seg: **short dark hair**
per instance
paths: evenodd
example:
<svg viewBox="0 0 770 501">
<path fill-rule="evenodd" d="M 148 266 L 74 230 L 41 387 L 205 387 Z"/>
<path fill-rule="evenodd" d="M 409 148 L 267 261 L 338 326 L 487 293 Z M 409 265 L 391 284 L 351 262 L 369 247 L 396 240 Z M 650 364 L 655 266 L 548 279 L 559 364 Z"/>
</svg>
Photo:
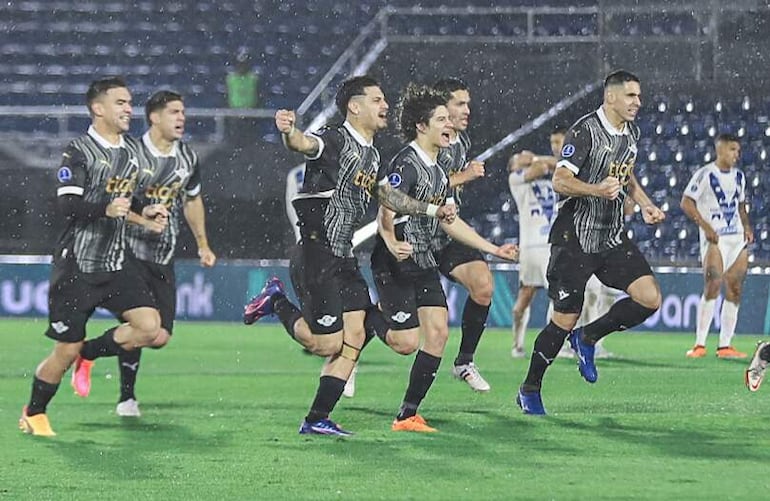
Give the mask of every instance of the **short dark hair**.
<svg viewBox="0 0 770 501">
<path fill-rule="evenodd" d="M 445 94 L 431 87 L 410 83 L 404 91 L 398 105 L 398 121 L 401 133 L 404 138 L 409 141 L 414 140 L 417 136 L 417 124 L 427 124 L 436 108 L 446 104 Z"/>
<path fill-rule="evenodd" d="M 732 142 L 739 143 L 740 145 L 740 141 L 739 137 L 731 133 L 722 133 L 717 136 L 716 141 L 717 142 Z"/>
<path fill-rule="evenodd" d="M 161 90 L 154 93 L 148 100 L 145 105 L 145 116 L 148 125 L 151 125 L 150 117 L 151 113 L 164 109 L 168 103 L 176 101 L 184 102 L 182 95 L 176 92 L 169 90 Z"/>
<path fill-rule="evenodd" d="M 607 75 L 604 81 L 604 89 L 612 85 L 617 85 L 622 84 L 633 81 L 634 82 L 640 83 L 640 79 L 636 75 L 625 70 L 616 70 Z"/>
<path fill-rule="evenodd" d="M 556 125 L 558 126 L 554 126 L 550 134 L 554 135 L 558 134 L 565 135 L 567 134 L 568 128 L 562 125 Z"/>
<path fill-rule="evenodd" d="M 129 88 L 123 78 L 118 76 L 113 76 L 111 77 L 107 77 L 95 80 L 91 82 L 86 93 L 86 103 L 90 114 L 91 112 L 91 107 L 94 101 L 107 93 L 110 89 L 117 88 Z"/>
<path fill-rule="evenodd" d="M 433 87 L 437 92 L 451 95 L 454 91 L 463 90 L 468 91 L 469 89 L 466 83 L 460 79 L 453 77 L 441 79 L 433 83 Z"/>
<path fill-rule="evenodd" d="M 379 83 L 372 77 L 364 75 L 351 78 L 344 81 L 341 85 L 335 97 L 335 102 L 338 110 L 344 119 L 347 114 L 347 109 L 350 99 L 356 96 L 363 96 L 367 87 L 380 87 Z"/>
</svg>

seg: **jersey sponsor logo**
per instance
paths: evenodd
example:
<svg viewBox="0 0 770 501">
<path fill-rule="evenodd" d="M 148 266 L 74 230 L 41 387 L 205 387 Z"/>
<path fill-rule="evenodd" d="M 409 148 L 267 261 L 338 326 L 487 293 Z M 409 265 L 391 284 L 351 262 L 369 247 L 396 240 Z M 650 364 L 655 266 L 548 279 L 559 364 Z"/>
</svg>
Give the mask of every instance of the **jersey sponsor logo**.
<svg viewBox="0 0 770 501">
<path fill-rule="evenodd" d="M 188 174 L 188 169 L 183 166 L 178 166 L 174 171 L 174 175 L 178 177 L 179 179 L 183 180 L 187 178 Z"/>
<path fill-rule="evenodd" d="M 67 166 L 61 166 L 57 173 L 57 178 L 59 182 L 64 183 L 68 182 L 72 179 L 73 175 L 71 169 Z"/>
<path fill-rule="evenodd" d="M 157 203 L 164 204 L 167 208 L 171 208 L 181 188 L 181 184 L 179 182 L 175 182 L 168 186 L 156 184 L 149 186 L 145 192 L 145 196 L 149 199 L 153 200 Z"/>
<path fill-rule="evenodd" d="M 564 145 L 561 151 L 561 156 L 564 158 L 569 158 L 573 156 L 575 154 L 576 150 L 575 146 L 569 143 Z"/>
<path fill-rule="evenodd" d="M 50 324 L 52 329 L 58 334 L 62 334 L 70 329 L 69 328 L 63 321 L 58 321 Z"/>
<path fill-rule="evenodd" d="M 634 158 L 629 161 L 625 163 L 619 163 L 614 161 L 610 164 L 609 169 L 608 176 L 617 178 L 623 186 L 627 185 L 634 168 Z"/>
<path fill-rule="evenodd" d="M 405 322 L 412 317 L 411 313 L 407 313 L 403 311 L 398 311 L 397 313 L 391 316 L 391 319 L 395 322 L 401 324 L 405 323 Z"/>
<path fill-rule="evenodd" d="M 324 327 L 329 327 L 334 324 L 337 320 L 337 316 L 332 316 L 327 314 L 322 317 L 318 319 L 316 319 L 316 322 L 320 325 Z"/>
<path fill-rule="evenodd" d="M 358 187 L 370 194 L 376 182 L 376 173 L 371 173 L 363 171 L 358 171 L 353 179 L 353 184 Z"/>
<path fill-rule="evenodd" d="M 136 185 L 136 176 L 134 175 L 129 178 L 112 177 L 107 181 L 106 192 L 109 193 L 114 193 L 120 196 L 128 196 L 132 194 Z"/>
<path fill-rule="evenodd" d="M 396 188 L 400 186 L 402 182 L 402 177 L 399 173 L 395 173 L 395 172 L 388 175 L 388 181 L 390 185 L 394 188 Z"/>
</svg>

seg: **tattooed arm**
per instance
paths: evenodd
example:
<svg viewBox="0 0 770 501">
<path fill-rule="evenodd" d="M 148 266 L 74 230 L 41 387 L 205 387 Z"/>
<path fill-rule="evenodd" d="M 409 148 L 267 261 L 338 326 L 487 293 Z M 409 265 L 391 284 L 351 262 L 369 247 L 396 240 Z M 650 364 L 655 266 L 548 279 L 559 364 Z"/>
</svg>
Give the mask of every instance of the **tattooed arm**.
<svg viewBox="0 0 770 501">
<path fill-rule="evenodd" d="M 456 206 L 452 204 L 440 206 L 417 200 L 409 196 L 405 193 L 394 188 L 385 179 L 376 185 L 376 195 L 380 204 L 397 213 L 409 215 L 426 215 L 437 218 L 448 223 L 453 222 L 456 214 Z"/>
</svg>

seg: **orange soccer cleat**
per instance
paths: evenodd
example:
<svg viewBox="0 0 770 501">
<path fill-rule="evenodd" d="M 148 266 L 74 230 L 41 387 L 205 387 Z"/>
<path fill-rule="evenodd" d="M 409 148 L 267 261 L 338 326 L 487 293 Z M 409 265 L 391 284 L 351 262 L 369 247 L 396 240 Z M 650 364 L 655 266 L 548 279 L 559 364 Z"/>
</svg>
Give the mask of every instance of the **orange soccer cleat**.
<svg viewBox="0 0 770 501">
<path fill-rule="evenodd" d="M 694 347 L 686 352 L 686 357 L 691 358 L 701 358 L 707 356 L 707 351 L 705 346 L 699 345 L 695 345 Z"/>
<path fill-rule="evenodd" d="M 429 426 L 423 417 L 419 415 L 415 415 L 403 420 L 394 420 L 392 427 L 392 431 L 406 431 L 426 433 L 437 432 L 438 430 Z"/>
</svg>

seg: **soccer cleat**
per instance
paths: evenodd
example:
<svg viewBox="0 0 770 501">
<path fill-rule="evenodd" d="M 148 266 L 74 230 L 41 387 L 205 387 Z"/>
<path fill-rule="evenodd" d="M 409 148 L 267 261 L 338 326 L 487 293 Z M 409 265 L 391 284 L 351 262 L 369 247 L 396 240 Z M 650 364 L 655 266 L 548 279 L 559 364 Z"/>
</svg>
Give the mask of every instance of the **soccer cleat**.
<svg viewBox="0 0 770 501">
<path fill-rule="evenodd" d="M 598 375 L 594 359 L 595 347 L 587 344 L 582 340 L 583 328 L 574 329 L 569 335 L 569 339 L 570 345 L 577 357 L 579 371 L 582 377 L 589 383 L 594 383 L 598 379 Z"/>
<path fill-rule="evenodd" d="M 424 433 L 430 433 L 437 432 L 438 430 L 428 425 L 425 419 L 419 415 L 415 415 L 403 420 L 394 420 L 391 427 L 392 431 L 406 431 Z"/>
<path fill-rule="evenodd" d="M 455 378 L 466 382 L 474 391 L 481 392 L 488 392 L 491 388 L 488 382 L 481 376 L 477 367 L 473 362 L 466 364 L 453 366 L 452 373 Z"/>
<path fill-rule="evenodd" d="M 352 371 L 345 384 L 342 395 L 347 398 L 354 398 L 356 388 L 355 381 L 358 370 L 358 364 L 356 363 L 353 368 Z"/>
<path fill-rule="evenodd" d="M 748 355 L 735 349 L 735 348 L 731 346 L 717 348 L 716 354 L 717 358 L 724 359 L 742 359 L 747 358 Z"/>
<path fill-rule="evenodd" d="M 511 351 L 511 357 L 515 359 L 520 358 L 526 358 L 527 356 L 526 352 L 522 349 L 521 348 L 513 347 Z"/>
<path fill-rule="evenodd" d="M 55 436 L 56 434 L 51 428 L 49 421 L 45 413 L 38 414 L 31 416 L 27 416 L 27 406 L 25 405 L 22 410 L 22 414 L 19 420 L 19 427 L 22 432 L 33 435 L 42 436 Z"/>
<path fill-rule="evenodd" d="M 256 296 L 244 307 L 243 322 L 248 325 L 252 324 L 261 318 L 273 313 L 273 296 L 278 294 L 285 295 L 283 282 L 276 277 L 271 277 L 266 283 L 260 293 Z"/>
<path fill-rule="evenodd" d="M 304 420 L 299 430 L 299 434 L 329 435 L 342 436 L 350 436 L 354 433 L 345 430 L 331 420 L 327 418 L 310 423 Z"/>
<path fill-rule="evenodd" d="M 116 407 L 116 415 L 123 417 L 141 417 L 141 414 L 138 403 L 135 399 L 130 399 L 118 403 Z"/>
<path fill-rule="evenodd" d="M 84 359 L 78 355 L 74 363 L 74 366 L 72 370 L 71 383 L 75 393 L 81 397 L 86 397 L 89 395 L 91 387 L 91 370 L 94 364 L 93 361 Z"/>
<path fill-rule="evenodd" d="M 704 345 L 696 345 L 686 352 L 686 357 L 691 358 L 701 358 L 707 356 L 707 351 Z"/>
<path fill-rule="evenodd" d="M 540 391 L 532 392 L 525 392 L 519 389 L 516 399 L 516 403 L 522 410 L 524 414 L 542 416 L 547 415 L 546 411 L 542 402 Z"/>
<path fill-rule="evenodd" d="M 761 351 L 770 345 L 770 342 L 759 341 L 755 350 L 748 368 L 745 372 L 745 383 L 748 390 L 754 392 L 758 390 L 764 378 L 765 372 L 768 365 L 768 361 L 761 358 Z"/>
</svg>

